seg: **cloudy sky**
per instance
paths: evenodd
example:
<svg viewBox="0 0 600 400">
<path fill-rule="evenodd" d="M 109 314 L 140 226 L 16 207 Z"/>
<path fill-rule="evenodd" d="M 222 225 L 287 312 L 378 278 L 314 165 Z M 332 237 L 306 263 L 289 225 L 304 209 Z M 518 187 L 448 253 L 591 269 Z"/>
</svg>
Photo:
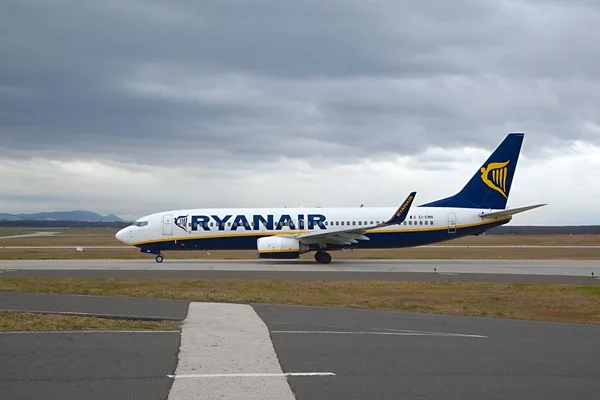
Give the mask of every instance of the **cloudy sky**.
<svg viewBox="0 0 600 400">
<path fill-rule="evenodd" d="M 0 19 L 0 213 L 84 209 L 130 218 L 177 207 L 344 206 L 396 206 L 414 189 L 422 203 L 449 195 L 461 188 L 508 132 L 525 132 L 525 139 L 508 206 L 549 203 L 547 207 L 518 216 L 512 224 L 600 224 L 597 199 L 600 195 L 600 2 L 568 0 L 420 0 L 300 0 L 209 1 L 185 0 L 22 0 L 3 4 Z"/>
</svg>

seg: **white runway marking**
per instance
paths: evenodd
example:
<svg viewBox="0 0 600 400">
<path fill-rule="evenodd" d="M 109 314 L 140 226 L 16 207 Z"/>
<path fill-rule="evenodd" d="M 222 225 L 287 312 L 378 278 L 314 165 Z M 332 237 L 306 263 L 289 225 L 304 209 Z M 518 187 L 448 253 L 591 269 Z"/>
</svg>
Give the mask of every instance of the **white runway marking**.
<svg viewBox="0 0 600 400">
<path fill-rule="evenodd" d="M 310 372 L 306 373 L 283 373 L 279 374 L 275 373 L 267 374 L 269 373 L 255 374 L 250 373 L 242 374 L 206 374 L 184 375 L 167 375 L 167 377 L 176 379 L 203 378 L 224 378 L 247 377 L 287 377 L 291 376 L 295 377 L 304 376 L 333 376 L 336 374 L 329 372 Z"/>
<path fill-rule="evenodd" d="M 298 330 L 291 330 L 289 331 L 271 331 L 272 334 L 321 334 L 344 335 L 378 335 L 401 336 L 427 336 L 450 337 L 484 338 L 488 338 L 487 336 L 467 334 L 460 334 L 436 332 L 396 331 L 389 331 L 385 332 L 375 331 L 320 331 Z"/>
<path fill-rule="evenodd" d="M 172 400 L 187 399 L 208 399 L 287 400 L 295 398 L 279 363 L 266 326 L 250 305 L 203 303 L 192 302 L 182 328 L 181 341 L 178 364 L 174 376 L 175 378 L 168 399 Z M 177 379 L 183 376 L 223 376 L 229 375 L 231 379 Z M 244 379 L 245 374 L 256 374 L 252 379 Z"/>
</svg>

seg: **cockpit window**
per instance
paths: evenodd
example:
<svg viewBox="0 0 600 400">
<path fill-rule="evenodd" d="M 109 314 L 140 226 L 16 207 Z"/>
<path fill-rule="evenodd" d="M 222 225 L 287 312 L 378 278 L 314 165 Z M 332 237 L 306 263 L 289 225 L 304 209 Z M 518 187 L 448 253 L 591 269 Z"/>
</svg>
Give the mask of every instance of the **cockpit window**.
<svg viewBox="0 0 600 400">
<path fill-rule="evenodd" d="M 134 226 L 141 227 L 149 225 L 147 221 L 137 221 L 132 224 Z"/>
</svg>

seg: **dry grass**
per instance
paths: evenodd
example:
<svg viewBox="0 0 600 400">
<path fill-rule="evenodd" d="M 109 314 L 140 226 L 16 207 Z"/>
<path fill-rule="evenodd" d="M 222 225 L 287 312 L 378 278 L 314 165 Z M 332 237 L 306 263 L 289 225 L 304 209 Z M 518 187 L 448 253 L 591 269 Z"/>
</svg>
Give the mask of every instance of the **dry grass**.
<svg viewBox="0 0 600 400">
<path fill-rule="evenodd" d="M 266 303 L 359 308 L 476 316 L 567 322 L 600 324 L 600 287 L 594 286 L 452 282 L 401 282 L 293 281 L 233 280 L 87 279 L 0 279 L 0 291 L 9 291 L 51 293 L 67 293 L 185 299 L 195 301 L 210 301 L 244 303 Z"/>
<path fill-rule="evenodd" d="M 41 314 L 18 312 L 11 312 L 0 312 L 0 331 L 45 331 L 68 330 L 175 330 L 179 328 L 180 323 L 176 321 L 139 321 L 101 318 L 84 316 L 65 315 L 55 314 Z"/>
</svg>

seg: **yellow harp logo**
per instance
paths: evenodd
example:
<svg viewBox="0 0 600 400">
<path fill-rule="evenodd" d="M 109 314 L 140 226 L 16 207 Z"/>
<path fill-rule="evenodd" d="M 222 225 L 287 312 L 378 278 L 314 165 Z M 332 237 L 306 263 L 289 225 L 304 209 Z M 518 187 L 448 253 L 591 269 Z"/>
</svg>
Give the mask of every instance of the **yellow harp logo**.
<svg viewBox="0 0 600 400">
<path fill-rule="evenodd" d="M 506 167 L 509 161 L 501 163 L 490 163 L 486 168 L 482 167 L 480 171 L 481 171 L 481 178 L 487 186 L 503 195 L 507 199 L 506 190 L 506 181 L 508 173 L 508 168 Z"/>
</svg>

